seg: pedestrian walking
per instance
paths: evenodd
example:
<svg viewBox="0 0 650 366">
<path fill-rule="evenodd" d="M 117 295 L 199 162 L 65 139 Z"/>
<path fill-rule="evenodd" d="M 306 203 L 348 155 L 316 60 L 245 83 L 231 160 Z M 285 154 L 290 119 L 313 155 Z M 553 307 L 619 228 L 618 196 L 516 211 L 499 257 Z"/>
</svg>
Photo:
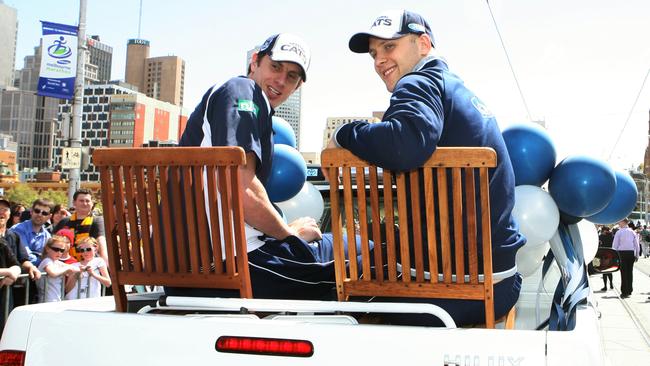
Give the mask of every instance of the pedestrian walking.
<svg viewBox="0 0 650 366">
<path fill-rule="evenodd" d="M 611 233 L 610 227 L 604 226 L 601 230 L 599 237 L 599 246 L 606 248 L 612 248 L 613 241 L 615 236 Z M 604 286 L 600 291 L 607 291 L 607 284 L 609 279 L 609 288 L 613 290 L 613 277 L 612 273 L 603 273 L 602 276 Z"/>
<path fill-rule="evenodd" d="M 621 259 L 621 298 L 627 298 L 633 293 L 633 269 L 635 261 L 638 259 L 639 253 L 639 246 L 638 235 L 628 226 L 629 222 L 627 219 L 623 219 L 619 224 L 619 228 L 614 237 L 612 248 L 618 251 Z"/>
</svg>

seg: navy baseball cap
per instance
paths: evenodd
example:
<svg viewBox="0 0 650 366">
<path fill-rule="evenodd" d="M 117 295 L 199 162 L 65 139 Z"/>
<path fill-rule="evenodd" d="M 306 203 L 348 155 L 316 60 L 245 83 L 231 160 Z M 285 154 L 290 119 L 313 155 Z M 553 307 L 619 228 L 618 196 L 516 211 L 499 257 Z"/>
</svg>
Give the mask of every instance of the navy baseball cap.
<svg viewBox="0 0 650 366">
<path fill-rule="evenodd" d="M 10 201 L 9 201 L 3 197 L 0 197 L 0 204 L 4 204 L 5 205 L 9 208 L 11 208 L 12 205 L 11 205 Z"/>
<path fill-rule="evenodd" d="M 409 34 L 422 34 L 426 33 L 430 38 L 432 46 L 435 46 L 434 38 L 430 27 L 426 20 L 419 14 L 405 10 L 390 10 L 385 11 L 374 20 L 368 32 L 360 32 L 353 35 L 349 42 L 349 46 L 350 50 L 356 53 L 365 53 L 369 52 L 369 37 L 374 37 L 384 39 L 397 39 Z"/>
<path fill-rule="evenodd" d="M 306 73 L 309 67 L 310 61 L 310 51 L 305 42 L 300 38 L 292 34 L 286 33 L 281 33 L 269 37 L 260 47 L 258 54 L 267 54 L 273 61 L 282 62 L 291 62 L 296 64 L 302 68 L 302 77 L 303 81 L 306 81 Z"/>
</svg>

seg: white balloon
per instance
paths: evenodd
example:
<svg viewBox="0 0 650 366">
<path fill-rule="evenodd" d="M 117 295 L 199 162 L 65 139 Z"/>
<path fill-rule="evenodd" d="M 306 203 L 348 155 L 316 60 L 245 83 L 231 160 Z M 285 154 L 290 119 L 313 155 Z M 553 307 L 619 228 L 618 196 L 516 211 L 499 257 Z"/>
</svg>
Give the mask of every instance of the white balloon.
<svg viewBox="0 0 650 366">
<path fill-rule="evenodd" d="M 548 242 L 557 230 L 560 218 L 558 207 L 549 193 L 536 186 L 528 185 L 515 186 L 515 203 L 513 211 L 513 215 L 519 226 L 520 232 L 526 237 L 527 241 L 526 246 L 538 246 Z"/>
<path fill-rule="evenodd" d="M 598 247 L 599 239 L 596 225 L 586 220 L 582 220 L 576 224 L 568 226 L 573 240 L 576 245 L 581 244 L 581 249 L 584 257 L 585 263 L 590 263 L 595 257 Z"/>
<path fill-rule="evenodd" d="M 544 243 L 543 245 L 531 246 L 526 245 L 519 249 L 516 255 L 516 262 L 518 271 L 524 278 L 533 274 L 539 269 L 543 262 L 543 258 L 549 250 L 549 243 Z"/>
<path fill-rule="evenodd" d="M 297 195 L 286 201 L 276 203 L 280 208 L 289 223 L 301 217 L 312 217 L 318 222 L 322 216 L 324 208 L 324 200 L 319 190 L 310 182 L 305 182 L 302 188 Z"/>
</svg>

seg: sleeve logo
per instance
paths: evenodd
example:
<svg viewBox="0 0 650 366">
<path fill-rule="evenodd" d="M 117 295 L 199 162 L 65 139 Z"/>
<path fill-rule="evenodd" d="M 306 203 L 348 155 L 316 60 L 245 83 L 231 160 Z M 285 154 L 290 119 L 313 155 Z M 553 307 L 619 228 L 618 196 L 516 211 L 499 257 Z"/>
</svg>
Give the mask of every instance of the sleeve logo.
<svg viewBox="0 0 650 366">
<path fill-rule="evenodd" d="M 238 99 L 237 104 L 237 110 L 239 111 L 250 112 L 254 114 L 256 118 L 257 117 L 259 109 L 257 105 L 251 100 Z"/>
</svg>

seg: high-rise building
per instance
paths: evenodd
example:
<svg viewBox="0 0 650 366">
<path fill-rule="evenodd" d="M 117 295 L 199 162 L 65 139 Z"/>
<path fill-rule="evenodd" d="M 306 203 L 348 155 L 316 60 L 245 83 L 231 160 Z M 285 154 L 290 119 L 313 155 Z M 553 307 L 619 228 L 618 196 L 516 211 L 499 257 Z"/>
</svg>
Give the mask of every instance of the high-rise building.
<svg viewBox="0 0 650 366">
<path fill-rule="evenodd" d="M 2 50 L 0 53 L 0 88 L 5 87 L 13 86 L 13 82 L 16 54 L 17 30 L 18 25 L 17 20 L 17 13 L 16 9 L 4 4 L 3 0 L 0 0 L 0 43 Z"/>
<path fill-rule="evenodd" d="M 284 119 L 290 124 L 296 136 L 296 144 L 300 151 L 301 112 L 302 90 L 304 86 L 303 84 L 298 90 L 291 94 L 286 101 L 275 109 L 275 115 Z M 248 51 L 247 54 L 246 71 L 252 59 L 252 55 L 260 49 L 257 47 Z"/>
<path fill-rule="evenodd" d="M 323 136 L 323 148 L 325 148 L 330 140 L 335 130 L 340 126 L 354 121 L 377 122 L 382 121 L 378 117 L 377 112 L 373 112 L 373 117 L 328 117 L 327 120 L 326 125 Z"/>
<path fill-rule="evenodd" d="M 150 98 L 127 87 L 123 84 L 104 84 L 86 85 L 84 89 L 84 103 L 81 128 L 82 134 L 82 146 L 92 149 L 103 147 L 139 147 L 151 140 L 166 141 L 177 141 L 187 121 L 188 112 L 182 107 Z M 99 174 L 98 169 L 91 164 L 88 168 L 81 171 L 80 176 L 81 181 L 99 181 Z M 58 138 L 54 159 L 55 166 L 61 166 L 61 158 L 62 148 L 67 146 L 68 140 Z M 59 121 L 64 121 L 64 114 L 71 114 L 71 104 L 66 101 L 59 106 Z M 64 176 L 68 175 L 65 170 Z"/>
<path fill-rule="evenodd" d="M 50 167 L 53 155 L 53 147 L 58 103 L 58 99 L 38 96 L 33 91 L 19 90 L 1 90 L 0 95 L 0 133 L 10 135 L 17 144 L 17 162 L 20 169 L 29 168 L 45 169 Z"/>
<path fill-rule="evenodd" d="M 139 92 L 144 92 L 145 88 L 145 79 L 146 59 L 149 58 L 150 47 L 150 43 L 148 40 L 138 39 L 130 39 L 127 43 L 127 53 L 125 77 L 126 82 L 137 87 Z"/>
<path fill-rule="evenodd" d="M 37 92 L 38 81 L 40 70 L 41 58 L 40 45 L 35 47 L 34 48 L 34 55 L 28 55 L 24 57 L 24 67 L 16 72 L 20 75 L 16 86 L 21 90 Z"/>
<path fill-rule="evenodd" d="M 145 70 L 146 74 L 145 79 L 145 89 L 141 91 L 150 97 L 180 106 L 183 106 L 185 66 L 185 62 L 178 56 L 164 56 L 162 57 L 154 57 L 146 59 L 146 65 Z"/>
<path fill-rule="evenodd" d="M 106 83 L 111 80 L 111 76 L 112 58 L 113 48 L 101 42 L 99 35 L 93 35 L 87 39 L 87 45 L 90 55 L 90 64 L 97 66 L 97 83 Z"/>
<path fill-rule="evenodd" d="M 149 41 L 141 39 L 130 39 L 127 44 L 127 55 L 125 81 L 137 87 L 139 91 L 150 97 L 177 105 L 183 106 L 184 88 L 185 64 L 181 57 L 175 56 L 149 57 L 150 45 Z"/>
</svg>

